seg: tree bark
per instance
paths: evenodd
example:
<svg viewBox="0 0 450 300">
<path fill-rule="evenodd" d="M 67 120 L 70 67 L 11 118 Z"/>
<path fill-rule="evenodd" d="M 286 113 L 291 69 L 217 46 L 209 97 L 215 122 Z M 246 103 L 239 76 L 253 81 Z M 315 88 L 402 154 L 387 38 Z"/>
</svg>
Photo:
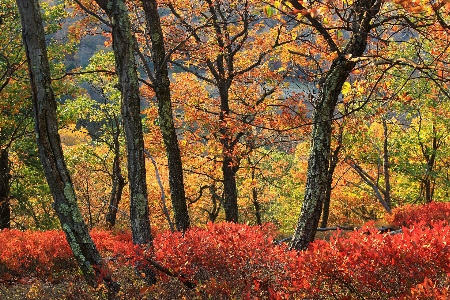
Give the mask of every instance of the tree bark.
<svg viewBox="0 0 450 300">
<path fill-rule="evenodd" d="M 333 177 L 334 172 L 339 161 L 339 152 L 341 148 L 343 132 L 339 132 L 338 143 L 337 147 L 334 150 L 330 159 L 330 164 L 328 172 L 327 184 L 326 188 L 326 192 L 323 205 L 321 227 L 326 228 L 328 224 L 329 213 L 331 201 L 331 197 Z"/>
<path fill-rule="evenodd" d="M 222 146 L 222 155 L 223 193 L 223 205 L 225 213 L 225 219 L 229 222 L 238 222 L 238 205 L 237 201 L 238 195 L 236 179 L 236 174 L 239 169 L 239 159 L 233 155 L 235 146 L 238 141 L 240 136 L 234 137 L 227 127 L 227 121 L 230 112 L 229 103 L 229 94 L 230 82 L 223 82 L 218 85 L 220 97 L 220 105 L 221 111 L 219 115 L 219 120 L 220 126 L 219 131 L 221 136 L 220 138 L 220 142 Z"/>
<path fill-rule="evenodd" d="M 58 130 L 56 110 L 56 100 L 51 85 L 50 69 L 46 49 L 45 35 L 41 17 L 39 4 L 37 0 L 17 0 L 22 26 L 22 35 L 27 57 L 31 88 L 33 96 L 33 105 L 37 143 L 40 157 L 48 183 L 54 199 L 53 205 L 61 224 L 63 230 L 77 262 L 87 281 L 92 285 L 97 285 L 97 280 L 102 279 L 116 286 L 109 277 L 103 277 L 102 270 L 105 266 L 99 253 L 90 236 L 86 225 L 79 209 L 71 178 L 65 163 Z"/>
<path fill-rule="evenodd" d="M 440 142 L 438 139 L 436 129 L 434 124 L 432 128 L 433 134 L 431 144 L 431 148 L 428 147 L 421 142 L 419 142 L 422 150 L 422 153 L 426 161 L 426 167 L 425 174 L 421 181 L 422 181 L 422 185 L 424 190 L 425 203 L 431 203 L 433 198 L 434 190 L 434 180 L 433 175 L 436 158 L 437 151 L 440 146 Z"/>
<path fill-rule="evenodd" d="M 111 228 L 115 226 L 117 214 L 119 203 L 122 197 L 123 190 L 125 186 L 125 180 L 122 174 L 120 163 L 120 148 L 119 137 L 120 133 L 119 128 L 120 125 L 116 123 L 116 131 L 114 134 L 114 159 L 113 164 L 112 183 L 112 187 L 110 197 L 110 203 L 108 208 L 108 212 L 106 216 L 106 221 L 109 227 Z"/>
<path fill-rule="evenodd" d="M 131 23 L 129 19 L 127 8 L 123 0 L 96 0 L 96 2 L 107 14 L 111 21 L 113 43 L 113 47 L 115 58 L 116 72 L 119 78 L 119 88 L 121 92 L 122 103 L 121 110 L 126 141 L 128 164 L 128 178 L 130 190 L 130 213 L 133 243 L 140 245 L 150 243 L 152 239 L 150 228 L 147 187 L 146 178 L 143 134 L 141 121 L 140 100 L 139 86 L 134 51 L 135 42 L 131 29 Z"/>
<path fill-rule="evenodd" d="M 175 128 L 174 123 L 170 90 L 170 83 L 162 29 L 158 12 L 157 0 L 142 0 L 144 10 L 148 29 L 152 44 L 152 59 L 154 66 L 154 79 L 153 83 L 154 89 L 158 103 L 158 107 L 160 122 L 160 126 L 165 146 L 168 159 L 169 175 L 169 182 L 171 194 L 172 207 L 174 212 L 176 227 L 178 231 L 186 231 L 190 226 L 190 222 L 186 200 L 183 175 L 181 155 Z"/>
<path fill-rule="evenodd" d="M 11 178 L 9 161 L 8 148 L 2 148 L 0 151 L 0 230 L 3 229 L 10 228 L 11 215 L 10 206 L 10 180 Z"/>
<path fill-rule="evenodd" d="M 223 186 L 224 192 L 223 201 L 223 205 L 225 213 L 225 218 L 227 222 L 238 222 L 238 214 L 237 193 L 236 172 L 238 168 L 230 166 L 234 163 L 234 160 L 226 154 L 227 150 L 223 150 L 224 154 L 223 155 L 222 171 L 223 175 Z M 224 145 L 223 149 L 228 149 Z"/>
<path fill-rule="evenodd" d="M 349 54 L 353 57 L 360 57 L 366 49 L 368 33 L 370 29 L 370 23 L 375 16 L 379 12 L 381 0 L 363 0 L 354 2 L 355 19 L 352 26 L 352 34 L 345 48 L 333 62 L 323 81 L 320 82 L 320 88 L 318 96 L 314 104 L 311 150 L 308 162 L 307 176 L 304 200 L 294 235 L 291 242 L 291 248 L 299 250 L 305 250 L 314 239 L 322 210 L 322 206 L 325 201 L 327 188 L 329 181 L 329 169 L 332 126 L 331 126 L 339 95 L 343 84 L 348 77 L 355 65 L 355 62 L 346 58 L 345 55 Z M 329 48 L 337 48 L 336 44 L 331 44 Z M 295 3 L 291 2 L 297 9 L 298 2 Z M 320 28 L 315 27 L 316 31 Z"/>
<path fill-rule="evenodd" d="M 388 130 L 387 123 L 385 119 L 383 119 L 383 132 L 384 136 L 383 145 L 383 166 L 384 172 L 385 190 L 384 197 L 385 195 L 384 201 L 385 199 L 386 205 L 390 208 L 388 209 L 392 209 L 391 191 L 390 176 L 389 150 L 388 137 Z"/>
</svg>

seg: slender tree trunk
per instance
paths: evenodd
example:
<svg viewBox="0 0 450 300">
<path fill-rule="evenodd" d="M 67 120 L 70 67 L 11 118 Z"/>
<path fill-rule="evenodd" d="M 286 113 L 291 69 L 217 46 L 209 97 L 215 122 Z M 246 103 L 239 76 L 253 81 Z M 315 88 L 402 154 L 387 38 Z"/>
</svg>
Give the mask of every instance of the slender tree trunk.
<svg viewBox="0 0 450 300">
<path fill-rule="evenodd" d="M 204 209 L 208 214 L 209 220 L 210 221 L 214 223 L 216 220 L 219 214 L 222 202 L 223 202 L 223 197 L 219 196 L 216 191 L 216 187 L 214 182 L 209 187 L 209 189 L 213 206 L 211 210 L 211 211 Z"/>
<path fill-rule="evenodd" d="M 186 231 L 190 226 L 190 222 L 186 200 L 182 166 L 181 154 L 174 124 L 171 98 L 170 91 L 170 82 L 168 72 L 164 41 L 156 0 L 142 0 L 144 10 L 150 37 L 152 42 L 152 59 L 154 66 L 154 73 L 155 73 L 153 85 L 158 102 L 160 125 L 168 158 L 169 176 L 169 182 L 171 194 L 172 207 L 174 212 L 176 227 L 178 231 Z"/>
<path fill-rule="evenodd" d="M 306 249 L 310 243 L 314 240 L 320 217 L 322 210 L 322 206 L 325 201 L 327 188 L 329 180 L 329 169 L 332 126 L 331 125 L 340 92 L 343 84 L 348 77 L 355 65 L 354 61 L 346 59 L 345 54 L 351 54 L 352 57 L 359 57 L 364 53 L 367 43 L 367 38 L 370 27 L 370 22 L 378 12 L 381 4 L 381 0 L 362 0 L 354 3 L 355 7 L 355 19 L 353 23 L 352 35 L 341 55 L 334 60 L 329 70 L 320 85 L 320 90 L 316 101 L 314 105 L 311 149 L 308 164 L 305 194 L 301 212 L 294 235 L 291 242 L 291 247 L 298 250 Z"/>
<path fill-rule="evenodd" d="M 122 174 L 120 163 L 120 152 L 119 135 L 119 131 L 117 131 L 114 136 L 114 157 L 113 166 L 112 183 L 112 187 L 110 197 L 110 203 L 108 208 L 108 212 L 106 216 L 106 220 L 110 228 L 114 227 L 116 222 L 117 213 L 120 201 L 122 197 L 123 190 L 125 186 L 125 180 Z M 120 124 L 115 124 L 118 126 Z"/>
<path fill-rule="evenodd" d="M 252 190 L 252 200 L 255 210 L 256 224 L 258 225 L 262 225 L 261 210 L 260 204 L 258 200 L 258 192 L 256 187 L 253 187 Z M 255 166 L 253 166 L 252 169 L 251 176 L 252 180 L 255 180 Z M 251 160 L 249 156 L 247 159 L 249 164 L 251 164 Z"/>
<path fill-rule="evenodd" d="M 119 88 L 121 92 L 122 102 L 121 110 L 126 141 L 128 165 L 128 178 L 130 189 L 130 215 L 131 221 L 133 242 L 140 245 L 150 243 L 152 239 L 150 228 L 147 187 L 146 178 L 143 134 L 141 121 L 140 98 L 139 86 L 134 51 L 135 42 L 132 32 L 127 8 L 123 0 L 96 0 L 97 4 L 105 11 L 111 20 L 113 43 L 113 47 L 115 58 L 116 69 L 119 79 Z"/>
<path fill-rule="evenodd" d="M 256 224 L 258 225 L 262 225 L 261 210 L 260 204 L 258 200 L 258 195 L 257 190 L 258 189 L 254 188 L 252 190 L 252 200 L 255 208 Z"/>
<path fill-rule="evenodd" d="M 331 157 L 330 162 L 328 173 L 326 192 L 323 205 L 322 216 L 321 226 L 322 228 L 326 228 L 328 224 L 329 213 L 331 200 L 331 196 L 333 179 L 333 175 L 336 167 L 339 161 L 339 152 L 341 148 L 342 138 L 342 132 L 340 132 L 338 140 L 338 144 Z"/>
<path fill-rule="evenodd" d="M 10 204 L 9 200 L 10 196 L 10 178 L 11 180 L 8 149 L 3 147 L 0 151 L 0 230 L 3 229 L 10 228 L 10 218 L 11 220 Z"/>
<path fill-rule="evenodd" d="M 102 279 L 112 286 L 117 287 L 115 283 L 111 281 L 110 277 L 103 277 L 100 271 L 105 268 L 101 257 L 90 236 L 86 225 L 79 209 L 71 178 L 65 163 L 58 130 L 56 111 L 56 102 L 51 85 L 50 70 L 46 49 L 45 37 L 38 0 L 17 0 L 22 26 L 22 35 L 28 62 L 31 88 L 33 96 L 33 106 L 35 121 L 35 129 L 39 154 L 48 183 L 54 199 L 54 206 L 64 232 L 78 264 L 86 279 L 91 285 L 96 285 L 98 279 Z"/>
<path fill-rule="evenodd" d="M 392 209 L 391 193 L 390 176 L 389 150 L 388 147 L 388 130 L 386 120 L 383 119 L 383 130 L 384 134 L 383 149 L 383 162 L 384 174 L 385 188 L 384 199 L 386 203 L 386 204 L 389 208 L 389 210 Z"/>
</svg>

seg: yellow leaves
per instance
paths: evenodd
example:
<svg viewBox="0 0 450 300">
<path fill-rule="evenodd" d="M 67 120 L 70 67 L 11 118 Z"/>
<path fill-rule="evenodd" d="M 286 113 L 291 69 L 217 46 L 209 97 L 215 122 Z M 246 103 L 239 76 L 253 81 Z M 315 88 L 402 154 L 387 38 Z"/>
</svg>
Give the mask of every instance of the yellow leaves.
<svg viewBox="0 0 450 300">
<path fill-rule="evenodd" d="M 343 96 L 345 96 L 349 94 L 351 92 L 352 88 L 351 84 L 348 82 L 344 82 L 344 84 L 343 84 L 341 92 Z"/>
<path fill-rule="evenodd" d="M 82 143 L 87 143 L 91 140 L 87 131 L 85 128 L 77 129 L 75 124 L 72 124 L 68 126 L 59 130 L 59 133 L 61 137 L 61 141 L 63 145 L 68 146 L 73 146 Z"/>
</svg>

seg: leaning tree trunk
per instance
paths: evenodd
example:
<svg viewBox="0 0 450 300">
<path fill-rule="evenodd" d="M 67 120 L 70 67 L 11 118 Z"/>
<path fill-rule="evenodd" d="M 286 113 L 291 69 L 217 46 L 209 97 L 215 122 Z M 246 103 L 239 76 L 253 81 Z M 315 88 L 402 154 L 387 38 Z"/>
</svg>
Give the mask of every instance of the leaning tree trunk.
<svg viewBox="0 0 450 300">
<path fill-rule="evenodd" d="M 356 62 L 345 57 L 348 53 L 354 58 L 360 57 L 366 49 L 368 33 L 370 29 L 370 23 L 375 16 L 379 11 L 381 4 L 381 0 L 363 0 L 354 2 L 355 8 L 355 18 L 352 28 L 352 35 L 346 47 L 338 57 L 333 62 L 323 81 L 320 84 L 320 88 L 318 96 L 314 106 L 311 150 L 308 162 L 307 176 L 304 200 L 295 232 L 291 242 L 291 247 L 298 250 L 305 250 L 314 239 L 322 210 L 322 206 L 326 199 L 327 195 L 326 191 L 329 184 L 329 173 L 332 125 L 331 126 L 339 95 L 343 84 L 356 64 Z"/>
<path fill-rule="evenodd" d="M 142 0 L 144 10 L 150 37 L 152 42 L 152 59 L 154 66 L 154 82 L 153 80 L 154 89 L 158 102 L 160 125 L 168 159 L 169 175 L 169 181 L 171 196 L 172 206 L 174 214 L 177 231 L 185 231 L 190 227 L 190 222 L 186 200 L 184 185 L 181 155 L 175 128 L 174 124 L 172 106 L 170 91 L 170 82 L 168 72 L 167 62 L 164 44 L 164 40 L 156 0 Z"/>
<path fill-rule="evenodd" d="M 33 106 L 38 149 L 45 175 L 54 199 L 54 207 L 64 232 L 78 264 L 89 284 L 96 285 L 99 279 L 103 279 L 111 283 L 110 278 L 105 278 L 102 270 L 104 266 L 102 259 L 91 238 L 86 225 L 79 209 L 71 178 L 65 163 L 58 130 L 56 110 L 56 102 L 51 85 L 50 70 L 46 49 L 45 35 L 38 0 L 17 0 L 22 26 L 22 33 L 28 64 L 33 101 Z"/>
<path fill-rule="evenodd" d="M 11 178 L 9 162 L 8 150 L 9 149 L 5 148 L 0 150 L 0 230 L 3 229 L 10 228 L 10 220 L 11 216 L 9 199 L 10 197 L 10 180 Z"/>
<path fill-rule="evenodd" d="M 121 108 L 126 141 L 128 164 L 128 178 L 130 190 L 130 214 L 132 230 L 132 239 L 135 244 L 146 244 L 152 241 L 152 237 L 150 229 L 147 187 L 146 178 L 143 134 L 141 121 L 140 96 L 136 64 L 134 54 L 134 47 L 135 43 L 131 28 L 131 23 L 128 14 L 127 8 L 123 0 L 96 0 L 96 2 L 107 14 L 111 21 L 113 43 L 113 47 L 115 58 L 116 71 L 119 78 L 119 88 L 121 92 L 122 101 Z"/>
</svg>

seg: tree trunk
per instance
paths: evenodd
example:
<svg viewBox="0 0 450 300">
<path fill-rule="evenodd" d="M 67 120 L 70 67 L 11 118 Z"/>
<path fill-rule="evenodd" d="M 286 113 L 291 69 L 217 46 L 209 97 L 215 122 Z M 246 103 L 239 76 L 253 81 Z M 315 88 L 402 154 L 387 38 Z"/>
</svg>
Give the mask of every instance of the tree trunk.
<svg viewBox="0 0 450 300">
<path fill-rule="evenodd" d="M 46 49 L 45 35 L 41 17 L 39 4 L 37 0 L 17 0 L 22 26 L 22 35 L 28 62 L 31 88 L 33 96 L 33 106 L 38 149 L 44 172 L 54 199 L 54 206 L 64 232 L 78 264 L 89 284 L 96 285 L 97 280 L 101 279 L 117 287 L 108 277 L 104 277 L 103 270 L 104 266 L 102 259 L 91 238 L 78 206 L 72 182 L 64 160 L 58 129 L 56 111 L 56 102 L 51 85 L 50 70 Z"/>
<path fill-rule="evenodd" d="M 237 195 L 236 172 L 236 167 L 232 167 L 232 164 L 235 163 L 232 158 L 231 158 L 226 154 L 227 150 L 223 150 L 223 161 L 222 166 L 224 195 L 223 200 L 223 206 L 224 208 L 226 221 L 238 223 L 238 212 Z M 222 148 L 227 149 L 226 146 Z"/>
<path fill-rule="evenodd" d="M 3 147 L 0 151 L 0 230 L 3 229 L 10 228 L 10 217 L 11 219 L 10 210 L 10 204 L 9 200 L 10 196 L 10 179 L 11 179 L 9 162 L 8 149 Z"/>
<path fill-rule="evenodd" d="M 132 230 L 132 238 L 134 243 L 139 245 L 150 243 L 152 239 L 150 228 L 145 163 L 143 134 L 141 121 L 140 98 L 139 86 L 134 51 L 135 42 L 132 32 L 127 8 L 123 0 L 96 0 L 96 2 L 107 14 L 111 21 L 112 32 L 116 69 L 119 79 L 119 88 L 121 92 L 122 102 L 121 110 L 126 141 L 128 164 L 128 178 L 130 190 L 130 214 Z"/>
<path fill-rule="evenodd" d="M 190 222 L 186 200 L 183 175 L 181 155 L 175 128 L 174 124 L 172 106 L 170 91 L 170 82 L 168 72 L 164 41 L 156 0 L 142 0 L 144 10 L 150 37 L 152 42 L 152 59 L 154 66 L 154 73 L 155 73 L 153 85 L 158 102 L 160 125 L 168 159 L 169 175 L 169 182 L 171 194 L 172 207 L 174 212 L 176 227 L 178 231 L 186 231 L 190 226 Z"/>
<path fill-rule="evenodd" d="M 355 19 L 353 23 L 352 35 L 343 51 L 333 62 L 330 68 L 322 82 L 320 82 L 320 88 L 318 96 L 314 105 L 311 149 L 308 163 L 307 176 L 304 199 L 300 215 L 294 235 L 291 242 L 291 247 L 298 250 L 305 250 L 314 239 L 322 210 L 322 206 L 325 201 L 327 188 L 329 181 L 329 171 L 332 123 L 333 118 L 339 95 L 343 84 L 348 77 L 355 65 L 355 62 L 346 58 L 345 54 L 351 54 L 351 57 L 359 57 L 364 53 L 367 43 L 367 38 L 370 27 L 370 22 L 378 12 L 381 4 L 380 0 L 362 0 L 354 3 L 355 9 Z"/>
<path fill-rule="evenodd" d="M 339 134 L 337 147 L 334 150 L 330 160 L 330 164 L 329 168 L 328 173 L 326 192 L 323 205 L 321 226 L 322 228 L 326 228 L 328 224 L 329 212 L 331 200 L 331 196 L 333 179 L 333 175 L 336 167 L 339 161 L 339 152 L 341 148 L 342 138 L 343 135 L 342 130 Z"/>
<path fill-rule="evenodd" d="M 261 206 L 258 200 L 258 191 L 256 187 L 253 187 L 252 190 L 252 200 L 255 210 L 256 224 L 258 225 L 262 225 L 261 210 Z M 255 180 L 256 179 L 255 172 L 256 174 L 255 166 L 253 166 L 252 169 L 251 176 L 252 180 Z M 249 164 L 251 164 L 251 160 L 249 156 L 247 159 Z"/>
<path fill-rule="evenodd" d="M 423 153 L 426 159 L 426 172 L 425 177 L 423 180 L 425 199 L 425 203 L 431 203 L 433 198 L 434 190 L 434 180 L 433 175 L 436 158 L 437 151 L 440 146 L 438 141 L 436 129 L 433 124 L 433 134 L 432 143 L 431 154 L 424 150 L 423 149 Z"/>
<path fill-rule="evenodd" d="M 108 212 L 106 216 L 106 221 L 111 229 L 115 225 L 119 203 L 120 202 L 125 184 L 125 180 L 122 174 L 120 163 L 120 158 L 119 129 L 119 124 L 116 124 L 117 128 L 117 131 L 114 135 L 114 157 L 113 166 L 112 183 L 112 187 L 110 197 L 110 203 L 108 208 Z"/>
<path fill-rule="evenodd" d="M 255 208 L 256 224 L 258 225 L 262 225 L 261 210 L 260 204 L 258 200 L 258 195 L 256 187 L 252 188 L 252 195 L 253 199 L 252 200 Z"/>
<path fill-rule="evenodd" d="M 213 206 L 211 210 L 211 211 L 204 209 L 208 214 L 209 220 L 213 223 L 215 222 L 219 214 L 221 206 L 223 202 L 223 194 L 222 197 L 217 194 L 216 189 L 215 183 L 212 183 L 209 187 L 209 189 Z"/>
<path fill-rule="evenodd" d="M 390 166 L 389 159 L 388 138 L 388 131 L 387 124 L 385 119 L 383 119 L 383 131 L 384 135 L 383 148 L 383 164 L 384 172 L 385 188 L 384 199 L 386 204 L 389 208 L 389 210 L 392 209 L 391 191 L 390 178 Z"/>
<path fill-rule="evenodd" d="M 221 105 L 221 111 L 219 117 L 220 129 L 219 127 L 220 136 L 220 142 L 222 146 L 222 158 L 223 190 L 224 188 L 223 204 L 226 221 L 231 222 L 238 222 L 238 209 L 237 198 L 238 196 L 236 178 L 236 174 L 239 169 L 239 160 L 233 158 L 234 147 L 238 140 L 239 136 L 234 139 L 227 126 L 227 118 L 228 120 L 230 110 L 229 105 L 229 83 L 223 82 L 218 85 Z"/>
</svg>

